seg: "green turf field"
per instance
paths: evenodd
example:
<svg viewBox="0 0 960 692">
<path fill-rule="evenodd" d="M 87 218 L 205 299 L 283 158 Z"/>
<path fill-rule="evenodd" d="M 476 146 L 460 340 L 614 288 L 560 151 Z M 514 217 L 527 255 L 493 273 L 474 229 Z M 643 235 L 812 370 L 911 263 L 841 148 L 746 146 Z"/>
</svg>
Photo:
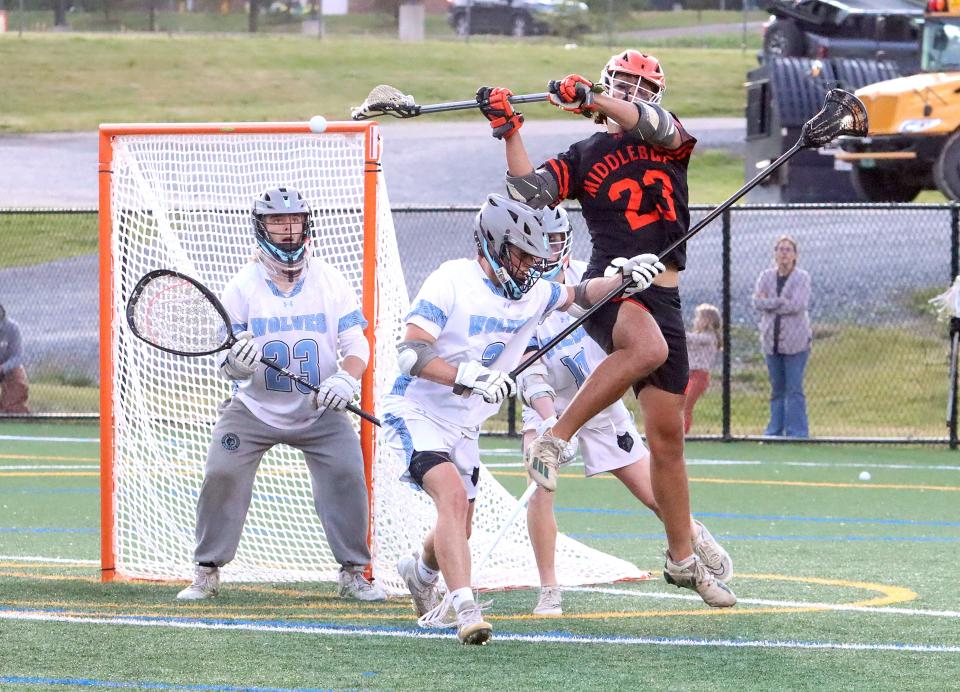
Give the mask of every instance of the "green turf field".
<svg viewBox="0 0 960 692">
<path fill-rule="evenodd" d="M 562 618 L 530 616 L 536 596 L 531 590 L 491 594 L 495 640 L 487 647 L 466 650 L 445 632 L 417 630 L 406 600 L 360 605 L 337 600 L 331 585 L 229 584 L 215 603 L 178 604 L 172 599 L 182 584 L 98 581 L 98 448 L 95 425 L 5 424 L 0 425 L 0 684 L 54 689 L 108 686 L 203 689 L 293 688 L 300 689 L 632 689 L 668 686 L 673 689 L 949 689 L 960 681 L 960 615 L 954 582 L 960 533 L 960 456 L 944 449 L 718 444 L 690 444 L 688 454 L 694 512 L 732 553 L 737 574 L 731 584 L 741 600 L 735 608 L 720 613 L 659 580 L 566 591 Z M 657 571 L 663 543 L 657 521 L 610 478 L 584 480 L 572 466 L 563 477 L 556 502 L 561 530 L 591 546 Z M 494 476 L 518 496 L 524 482 L 509 439 L 490 438 L 483 441 Z M 873 478 L 858 480 L 865 469 Z"/>
</svg>

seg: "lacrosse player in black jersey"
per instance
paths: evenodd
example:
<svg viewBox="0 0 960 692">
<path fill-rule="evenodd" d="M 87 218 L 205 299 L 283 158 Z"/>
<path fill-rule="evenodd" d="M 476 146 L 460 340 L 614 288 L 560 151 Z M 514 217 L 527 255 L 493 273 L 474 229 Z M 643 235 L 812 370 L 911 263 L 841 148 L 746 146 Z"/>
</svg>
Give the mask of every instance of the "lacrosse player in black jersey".
<svg viewBox="0 0 960 692">
<path fill-rule="evenodd" d="M 609 355 L 594 371 L 556 422 L 529 446 L 524 460 L 530 477 L 547 490 L 555 490 L 557 470 L 565 444 L 588 420 L 619 399 L 632 386 L 642 410 L 651 458 L 651 481 L 665 526 L 668 546 L 663 576 L 669 583 L 695 590 L 711 607 L 733 606 L 737 599 L 724 582 L 733 574 L 730 558 L 721 548 L 709 565 L 694 553 L 690 533 L 690 503 L 684 455 L 684 394 L 688 379 L 688 363 L 678 284 L 680 272 L 685 268 L 685 244 L 661 260 L 656 253 L 684 235 L 689 227 L 687 167 L 696 139 L 684 130 L 678 119 L 659 105 L 665 90 L 665 76 L 657 58 L 629 49 L 611 57 L 601 73 L 600 90 L 589 80 L 575 73 L 549 83 L 550 102 L 566 111 L 590 117 L 607 127 L 536 168 L 532 165 L 519 133 L 524 119 L 508 102 L 509 89 L 482 87 L 477 93 L 477 102 L 493 128 L 493 136 L 506 142 L 507 181 L 509 195 L 534 207 L 554 206 L 564 199 L 578 199 L 594 246 L 584 279 L 621 273 L 628 257 L 643 263 L 656 278 L 647 290 L 609 302 L 586 322 L 587 332 Z"/>
</svg>

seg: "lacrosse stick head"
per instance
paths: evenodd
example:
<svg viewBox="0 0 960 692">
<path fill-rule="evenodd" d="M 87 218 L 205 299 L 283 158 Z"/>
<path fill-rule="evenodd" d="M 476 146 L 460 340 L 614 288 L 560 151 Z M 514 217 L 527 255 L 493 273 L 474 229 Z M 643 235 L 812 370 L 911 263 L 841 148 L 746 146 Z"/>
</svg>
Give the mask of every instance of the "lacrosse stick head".
<svg viewBox="0 0 960 692">
<path fill-rule="evenodd" d="M 418 116 L 421 108 L 415 103 L 413 96 L 404 94 L 394 87 L 381 84 L 373 89 L 361 105 L 351 109 L 351 116 L 353 120 L 364 120 L 384 115 L 400 118 L 406 118 Z"/>
<path fill-rule="evenodd" d="M 936 310 L 938 320 L 942 321 L 953 318 L 960 318 L 960 276 L 958 276 L 950 288 L 945 292 L 929 300 Z"/>
<path fill-rule="evenodd" d="M 816 115 L 804 124 L 801 136 L 801 144 L 803 148 L 815 148 L 823 146 L 840 136 L 864 137 L 868 131 L 868 122 L 867 113 L 863 103 L 855 95 L 840 89 L 832 89 L 827 93 L 823 107 Z"/>
</svg>

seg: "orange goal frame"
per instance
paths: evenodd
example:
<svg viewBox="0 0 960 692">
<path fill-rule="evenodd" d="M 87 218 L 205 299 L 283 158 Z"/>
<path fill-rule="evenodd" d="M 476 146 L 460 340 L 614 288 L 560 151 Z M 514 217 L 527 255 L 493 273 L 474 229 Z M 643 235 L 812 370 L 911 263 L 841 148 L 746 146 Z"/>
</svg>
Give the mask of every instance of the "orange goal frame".
<svg viewBox="0 0 960 692">
<path fill-rule="evenodd" d="M 111 581 L 116 575 L 114 508 L 114 468 L 113 363 L 112 358 L 114 301 L 111 246 L 112 223 L 111 190 L 113 138 L 126 135 L 217 134 L 316 134 L 307 122 L 276 122 L 268 123 L 104 124 L 99 127 L 99 256 L 100 424 L 101 446 L 100 459 L 101 575 L 102 581 Z M 361 407 L 374 411 L 375 335 L 378 298 L 376 273 L 378 202 L 377 182 L 381 167 L 380 129 L 376 121 L 329 121 L 322 133 L 364 133 L 363 267 L 361 309 L 368 322 L 365 335 L 370 346 L 370 361 L 362 379 L 361 390 Z M 361 419 L 360 434 L 371 518 L 368 530 L 368 545 L 373 527 L 373 492 L 372 471 L 376 442 L 374 424 Z"/>
</svg>

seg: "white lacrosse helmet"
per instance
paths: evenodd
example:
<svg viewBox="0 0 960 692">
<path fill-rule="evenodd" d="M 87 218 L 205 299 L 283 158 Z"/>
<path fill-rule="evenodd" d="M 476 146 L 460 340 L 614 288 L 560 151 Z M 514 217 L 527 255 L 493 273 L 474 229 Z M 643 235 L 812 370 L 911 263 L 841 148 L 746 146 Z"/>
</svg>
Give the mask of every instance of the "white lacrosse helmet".
<svg viewBox="0 0 960 692">
<path fill-rule="evenodd" d="M 544 225 L 549 241 L 552 254 L 550 259 L 545 264 L 542 278 L 552 280 L 568 266 L 572 249 L 572 231 L 567 212 L 560 205 L 553 208 L 546 207 L 541 210 Z"/>
<path fill-rule="evenodd" d="M 254 202 L 251 217 L 253 228 L 259 251 L 258 258 L 272 276 L 282 275 L 292 281 L 297 278 L 308 261 L 310 240 L 313 234 L 313 226 L 311 209 L 299 191 L 289 187 L 279 187 L 265 190 Z M 302 219 L 302 230 L 298 237 L 288 243 L 275 243 L 267 230 L 265 217 L 275 215 L 300 215 Z"/>
<path fill-rule="evenodd" d="M 489 262 L 498 281 L 508 297 L 513 300 L 518 300 L 527 293 L 542 275 L 544 264 L 553 256 L 547 232 L 541 212 L 525 204 L 497 194 L 489 194 L 475 219 L 475 237 L 480 254 Z M 538 260 L 526 268 L 522 267 L 528 255 Z M 522 253 L 519 257 L 510 250 L 511 245 Z"/>
<path fill-rule="evenodd" d="M 635 102 L 659 103 L 665 90 L 665 77 L 661 64 L 656 57 L 633 50 L 627 50 L 611 57 L 601 72 L 600 82 L 609 97 Z M 635 80 L 623 79 L 627 75 L 633 76 Z"/>
</svg>

